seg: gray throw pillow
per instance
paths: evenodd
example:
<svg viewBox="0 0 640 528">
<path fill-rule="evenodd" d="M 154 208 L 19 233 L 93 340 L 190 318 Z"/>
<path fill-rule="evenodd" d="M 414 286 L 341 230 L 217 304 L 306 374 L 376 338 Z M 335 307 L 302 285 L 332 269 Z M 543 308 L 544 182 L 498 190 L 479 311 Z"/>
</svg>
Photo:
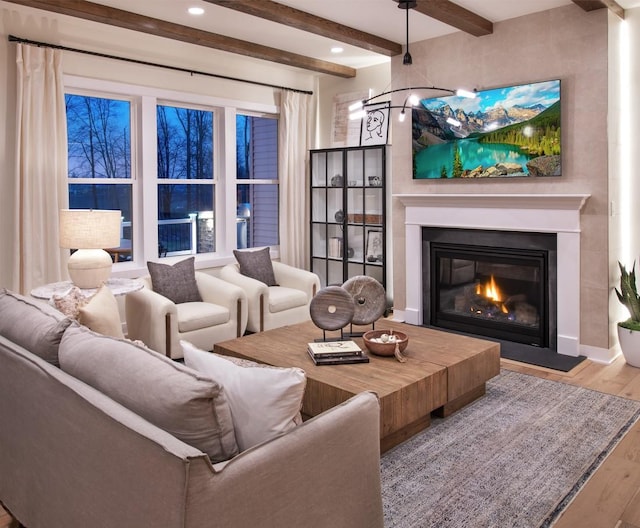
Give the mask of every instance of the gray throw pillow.
<svg viewBox="0 0 640 528">
<path fill-rule="evenodd" d="M 62 370 L 97 389 L 158 427 L 163 429 L 184 442 L 208 454 L 213 462 L 228 460 L 239 453 L 230 409 L 223 388 L 209 378 L 194 371 L 151 350 L 128 341 L 97 334 L 73 322 L 64 335 L 60 345 L 59 356 Z"/>
<path fill-rule="evenodd" d="M 234 250 L 235 257 L 240 267 L 240 273 L 248 277 L 255 279 L 264 283 L 268 286 L 277 286 L 274 273 L 273 266 L 270 256 L 270 248 L 266 247 L 259 250 L 248 250 L 242 251 Z"/>
<path fill-rule="evenodd" d="M 53 308 L 43 303 L 3 289 L 0 293 L 0 334 L 10 340 L 52 364 L 58 366 L 58 350 L 62 335 L 72 321 Z"/>
<path fill-rule="evenodd" d="M 169 265 L 152 262 L 147 262 L 147 266 L 151 277 L 152 285 L 154 291 L 166 297 L 177 304 L 188 302 L 201 302 L 202 300 L 200 293 L 197 286 L 194 267 L 195 257 L 190 257 L 173 265 Z"/>
</svg>

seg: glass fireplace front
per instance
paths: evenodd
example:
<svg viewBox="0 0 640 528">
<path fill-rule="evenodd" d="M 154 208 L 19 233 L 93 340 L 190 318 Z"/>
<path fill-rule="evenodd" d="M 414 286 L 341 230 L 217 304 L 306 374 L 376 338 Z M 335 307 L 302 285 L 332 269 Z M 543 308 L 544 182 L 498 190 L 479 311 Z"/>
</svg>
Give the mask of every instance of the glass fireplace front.
<svg viewBox="0 0 640 528">
<path fill-rule="evenodd" d="M 550 342 L 550 259 L 550 249 L 529 244 L 530 234 L 524 234 L 524 242 L 506 244 L 513 236 L 512 232 L 506 238 L 502 232 L 495 240 L 486 240 L 487 234 L 480 236 L 473 232 L 470 243 L 459 243 L 457 235 L 451 241 L 433 240 L 428 241 L 428 261 L 429 293 L 428 302 L 429 324 L 437 327 L 544 348 L 556 345 Z"/>
</svg>

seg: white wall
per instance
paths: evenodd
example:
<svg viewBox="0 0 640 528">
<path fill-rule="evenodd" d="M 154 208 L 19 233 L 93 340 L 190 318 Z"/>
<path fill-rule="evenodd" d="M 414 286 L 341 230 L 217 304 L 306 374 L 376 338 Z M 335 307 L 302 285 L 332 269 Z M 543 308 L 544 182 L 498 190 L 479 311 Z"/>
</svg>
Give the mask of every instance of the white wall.
<svg viewBox="0 0 640 528">
<path fill-rule="evenodd" d="M 640 260 L 640 209 L 637 202 L 640 197 L 640 175 L 637 169 L 640 165 L 640 104 L 637 98 L 637 92 L 640 82 L 640 8 L 626 10 L 624 21 L 614 15 L 609 15 L 609 181 L 610 207 L 609 240 L 610 275 L 610 293 L 611 333 L 615 334 L 616 322 L 629 316 L 628 311 L 619 302 L 612 287 L 619 285 L 618 260 L 630 268 L 633 262 Z"/>
</svg>

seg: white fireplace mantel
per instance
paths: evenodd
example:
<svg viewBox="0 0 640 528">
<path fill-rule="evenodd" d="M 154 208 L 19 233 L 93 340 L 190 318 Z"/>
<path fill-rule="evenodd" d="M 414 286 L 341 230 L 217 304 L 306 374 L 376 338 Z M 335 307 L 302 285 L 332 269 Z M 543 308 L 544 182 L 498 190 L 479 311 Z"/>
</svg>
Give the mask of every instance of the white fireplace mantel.
<svg viewBox="0 0 640 528">
<path fill-rule="evenodd" d="M 395 315 L 404 319 L 407 323 L 419 325 L 423 324 L 422 303 L 422 287 L 415 287 L 422 279 L 422 227 L 436 227 L 553 233 L 557 235 L 557 306 L 558 352 L 575 357 L 580 354 L 580 212 L 590 195 L 584 194 L 394 194 L 393 198 L 399 200 L 405 207 L 405 245 L 406 285 L 406 303 L 405 310 L 394 311 Z"/>
</svg>

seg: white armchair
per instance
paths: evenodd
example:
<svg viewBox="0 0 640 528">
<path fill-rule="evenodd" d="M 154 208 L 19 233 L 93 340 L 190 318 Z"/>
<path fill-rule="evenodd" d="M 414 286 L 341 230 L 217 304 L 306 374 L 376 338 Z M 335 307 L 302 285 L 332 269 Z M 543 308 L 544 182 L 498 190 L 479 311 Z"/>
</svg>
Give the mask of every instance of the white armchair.
<svg viewBox="0 0 640 528">
<path fill-rule="evenodd" d="M 258 332 L 310 320 L 309 303 L 320 288 L 320 282 L 317 275 L 309 271 L 293 267 L 276 261 L 272 261 L 274 275 L 278 286 L 268 286 L 263 282 L 240 274 L 240 265 L 236 263 L 228 264 L 222 268 L 220 274 L 221 278 L 242 288 L 246 294 L 248 302 L 248 310 L 247 329 L 251 332 Z"/>
<path fill-rule="evenodd" d="M 246 294 L 241 288 L 218 278 L 202 272 L 196 272 L 195 276 L 198 289 L 202 298 L 202 302 L 188 302 L 177 304 L 153 290 L 150 277 L 142 278 L 145 285 L 143 289 L 128 295 L 125 300 L 125 308 L 128 338 L 135 340 L 140 340 L 152 349 L 174 359 L 184 357 L 179 341 L 183 339 L 204 350 L 212 350 L 214 343 L 243 336 L 246 328 L 248 313 L 248 306 Z"/>
</svg>

